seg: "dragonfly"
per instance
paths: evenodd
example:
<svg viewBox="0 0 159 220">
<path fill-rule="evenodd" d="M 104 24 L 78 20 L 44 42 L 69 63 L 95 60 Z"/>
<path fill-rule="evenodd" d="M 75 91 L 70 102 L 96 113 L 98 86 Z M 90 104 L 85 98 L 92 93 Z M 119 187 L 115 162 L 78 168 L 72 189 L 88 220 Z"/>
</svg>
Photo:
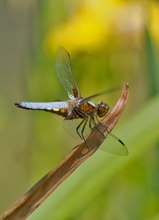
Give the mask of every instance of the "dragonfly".
<svg viewBox="0 0 159 220">
<path fill-rule="evenodd" d="M 108 104 L 102 101 L 96 103 L 92 101 L 92 99 L 107 93 L 115 89 L 108 89 L 102 92 L 94 94 L 85 98 L 81 97 L 80 90 L 74 77 L 72 67 L 71 58 L 69 52 L 63 47 L 61 45 L 58 49 L 56 60 L 56 73 L 59 80 L 65 89 L 70 100 L 65 101 L 43 102 L 22 102 L 14 103 L 17 107 L 30 110 L 41 110 L 53 113 L 59 115 L 63 117 L 65 121 L 71 121 L 77 119 L 79 120 L 79 124 L 77 125 L 75 129 L 79 137 L 85 142 L 87 147 L 85 135 L 85 130 L 87 125 L 91 129 L 96 128 L 104 137 L 104 135 L 98 128 L 98 123 L 100 123 L 100 118 L 102 118 L 108 114 L 109 108 Z M 126 155 L 127 153 L 127 149 L 124 143 L 118 137 L 113 134 L 107 126 L 107 128 L 110 136 L 116 139 L 120 145 L 113 153 L 117 154 Z"/>
</svg>

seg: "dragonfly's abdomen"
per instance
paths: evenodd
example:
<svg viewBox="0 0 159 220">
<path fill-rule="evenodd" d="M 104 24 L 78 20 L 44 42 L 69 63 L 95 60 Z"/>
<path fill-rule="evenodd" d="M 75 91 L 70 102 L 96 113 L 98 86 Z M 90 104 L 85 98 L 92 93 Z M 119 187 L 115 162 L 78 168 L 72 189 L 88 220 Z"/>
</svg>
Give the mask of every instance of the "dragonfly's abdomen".
<svg viewBox="0 0 159 220">
<path fill-rule="evenodd" d="M 16 103 L 15 105 L 20 108 L 22 108 L 30 110 L 41 110 L 50 112 L 60 115 L 64 117 L 66 117 L 68 113 L 67 114 L 68 110 L 68 103 L 66 102 L 19 102 L 21 103 Z"/>
<path fill-rule="evenodd" d="M 60 115 L 64 117 L 67 117 L 68 113 L 68 108 L 53 108 L 52 110 L 48 110 L 49 112 L 56 113 L 54 114 Z M 46 111 L 47 111 L 47 110 L 46 109 Z"/>
</svg>

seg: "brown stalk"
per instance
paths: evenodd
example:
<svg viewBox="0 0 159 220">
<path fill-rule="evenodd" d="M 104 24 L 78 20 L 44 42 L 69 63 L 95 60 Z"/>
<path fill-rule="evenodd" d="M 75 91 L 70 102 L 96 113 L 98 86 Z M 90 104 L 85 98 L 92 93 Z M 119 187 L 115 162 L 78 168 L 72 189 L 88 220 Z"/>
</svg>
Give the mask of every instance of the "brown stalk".
<svg viewBox="0 0 159 220">
<path fill-rule="evenodd" d="M 95 129 L 93 129 L 86 139 L 88 147 L 82 142 L 75 146 L 69 154 L 54 168 L 50 171 L 43 177 L 24 195 L 14 204 L 1 216 L 0 215 L 0 220 L 14 220 L 25 219 L 50 195 L 72 172 L 82 163 L 94 153 L 99 147 L 105 138 Z M 98 128 L 103 131 L 106 137 L 109 133 L 107 129 L 103 126 L 108 126 L 111 131 L 115 126 L 123 111 L 127 102 L 128 96 L 128 83 L 124 84 L 122 93 L 116 104 L 113 108 L 111 112 L 101 121 L 101 124 L 98 124 Z M 93 145 L 91 144 L 93 141 Z"/>
</svg>

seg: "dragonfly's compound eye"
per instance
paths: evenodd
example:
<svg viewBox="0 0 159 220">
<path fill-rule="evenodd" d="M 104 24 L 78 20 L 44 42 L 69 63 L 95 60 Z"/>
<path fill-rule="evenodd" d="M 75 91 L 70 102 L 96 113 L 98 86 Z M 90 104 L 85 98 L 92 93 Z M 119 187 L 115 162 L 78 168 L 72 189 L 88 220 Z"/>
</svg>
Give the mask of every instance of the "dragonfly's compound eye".
<svg viewBox="0 0 159 220">
<path fill-rule="evenodd" d="M 106 103 L 100 102 L 98 103 L 97 104 L 97 115 L 100 117 L 104 117 L 107 113 L 109 111 L 109 107 Z"/>
</svg>

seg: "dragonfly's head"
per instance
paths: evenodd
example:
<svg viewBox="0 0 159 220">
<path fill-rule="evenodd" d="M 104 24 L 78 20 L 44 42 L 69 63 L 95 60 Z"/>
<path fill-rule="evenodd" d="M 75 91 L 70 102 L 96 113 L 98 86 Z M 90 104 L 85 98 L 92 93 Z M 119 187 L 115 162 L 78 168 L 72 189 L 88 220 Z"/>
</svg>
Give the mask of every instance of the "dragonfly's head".
<svg viewBox="0 0 159 220">
<path fill-rule="evenodd" d="M 109 111 L 109 107 L 106 103 L 100 102 L 98 103 L 97 104 L 97 115 L 100 117 L 104 117 L 107 113 Z"/>
</svg>

